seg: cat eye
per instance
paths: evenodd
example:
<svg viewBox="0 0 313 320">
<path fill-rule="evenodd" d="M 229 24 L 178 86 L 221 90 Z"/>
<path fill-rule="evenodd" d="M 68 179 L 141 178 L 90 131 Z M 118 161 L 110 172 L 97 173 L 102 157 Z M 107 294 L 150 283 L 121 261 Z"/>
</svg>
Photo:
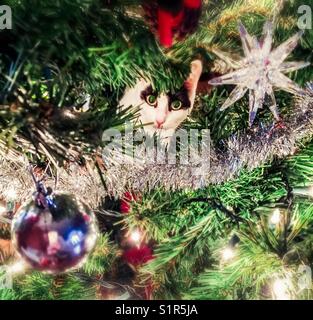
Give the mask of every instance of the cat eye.
<svg viewBox="0 0 313 320">
<path fill-rule="evenodd" d="M 171 105 L 171 109 L 175 111 L 177 111 L 181 109 L 182 107 L 182 102 L 180 100 L 176 100 L 172 102 Z"/>
<path fill-rule="evenodd" d="M 146 97 L 145 99 L 148 104 L 152 106 L 156 106 L 157 104 L 157 96 L 152 94 L 151 94 L 147 96 Z"/>
</svg>

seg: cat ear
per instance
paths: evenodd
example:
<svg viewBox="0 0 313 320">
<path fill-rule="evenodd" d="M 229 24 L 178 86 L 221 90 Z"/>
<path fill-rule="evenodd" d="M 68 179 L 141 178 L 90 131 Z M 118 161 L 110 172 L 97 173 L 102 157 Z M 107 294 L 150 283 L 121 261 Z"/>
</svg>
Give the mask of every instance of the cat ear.
<svg viewBox="0 0 313 320">
<path fill-rule="evenodd" d="M 203 67 L 202 64 L 201 60 L 193 60 L 191 64 L 191 72 L 188 78 L 185 82 L 184 85 L 185 87 L 188 91 L 188 95 L 191 102 L 193 103 L 193 102 L 195 98 L 197 86 L 202 72 Z"/>
</svg>

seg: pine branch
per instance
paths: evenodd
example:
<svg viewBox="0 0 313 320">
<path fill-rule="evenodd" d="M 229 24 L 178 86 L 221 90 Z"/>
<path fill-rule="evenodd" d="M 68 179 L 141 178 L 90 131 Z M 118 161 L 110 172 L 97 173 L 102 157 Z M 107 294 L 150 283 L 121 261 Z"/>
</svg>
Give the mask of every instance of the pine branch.
<svg viewBox="0 0 313 320">
<path fill-rule="evenodd" d="M 117 256 L 118 247 L 109 242 L 109 238 L 108 234 L 104 234 L 99 237 L 96 247 L 84 266 L 83 265 L 83 270 L 86 274 L 91 275 L 101 275 L 106 273 L 110 271 L 111 267 L 114 263 Z"/>
</svg>

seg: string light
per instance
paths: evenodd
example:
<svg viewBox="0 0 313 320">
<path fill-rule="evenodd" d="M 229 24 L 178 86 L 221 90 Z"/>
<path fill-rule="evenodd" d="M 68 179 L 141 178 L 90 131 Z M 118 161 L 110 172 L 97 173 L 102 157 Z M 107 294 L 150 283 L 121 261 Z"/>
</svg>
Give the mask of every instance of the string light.
<svg viewBox="0 0 313 320">
<path fill-rule="evenodd" d="M 24 273 L 27 267 L 25 263 L 22 261 L 18 261 L 13 264 L 9 266 L 8 266 L 7 270 L 9 274 L 14 275 L 12 274 L 17 274 Z"/>
<path fill-rule="evenodd" d="M 235 253 L 234 249 L 230 248 L 231 247 L 226 247 L 222 252 L 222 260 L 226 262 L 227 261 L 228 261 L 234 258 L 235 257 Z"/>
<path fill-rule="evenodd" d="M 290 281 L 286 279 L 276 279 L 273 283 L 273 284 L 272 288 L 274 296 L 276 300 L 290 300 L 291 298 L 291 296 L 289 290 L 291 286 L 291 285 Z"/>
<path fill-rule="evenodd" d="M 140 231 L 136 229 L 137 230 L 133 230 L 130 234 L 130 240 L 133 242 L 137 243 L 137 244 L 141 242 L 142 236 L 141 232 Z"/>
<path fill-rule="evenodd" d="M 236 247 L 239 243 L 240 242 L 240 238 L 235 234 L 233 234 L 227 245 L 222 251 L 221 254 L 223 263 L 224 262 L 226 262 L 234 258 L 236 254 Z"/>
<path fill-rule="evenodd" d="M 281 213 L 279 209 L 277 207 L 273 212 L 273 213 L 270 218 L 269 221 L 271 224 L 275 225 L 279 224 L 279 223 L 281 220 Z"/>
</svg>

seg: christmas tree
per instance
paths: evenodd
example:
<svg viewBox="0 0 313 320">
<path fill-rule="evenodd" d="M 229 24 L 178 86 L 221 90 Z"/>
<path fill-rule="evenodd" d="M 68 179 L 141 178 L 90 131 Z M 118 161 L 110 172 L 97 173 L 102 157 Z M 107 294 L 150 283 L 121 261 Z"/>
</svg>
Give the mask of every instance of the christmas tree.
<svg viewBox="0 0 313 320">
<path fill-rule="evenodd" d="M 56 1 L 22 0 L 3 0 L 0 9 L 0 300 L 157 299 L 228 299 L 312 299 L 313 229 L 313 98 L 312 69 L 313 49 L 312 0 L 173 1 L 67 0 Z M 149 155 L 145 142 L 135 135 L 146 131 L 148 126 L 136 120 L 142 116 L 143 105 L 120 108 L 122 98 L 139 80 L 152 85 L 138 98 L 157 115 L 162 101 L 167 101 L 166 117 L 181 113 L 185 117 L 173 128 L 181 134 L 174 145 L 172 135 L 165 145 L 155 135 L 157 146 L 163 146 L 160 158 Z M 114 149 L 104 133 L 120 132 Z M 157 132 L 165 132 L 167 120 L 157 118 Z M 130 132 L 125 123 L 132 126 L 136 141 L 127 145 Z M 187 157 L 181 160 L 187 145 Z"/>
</svg>

